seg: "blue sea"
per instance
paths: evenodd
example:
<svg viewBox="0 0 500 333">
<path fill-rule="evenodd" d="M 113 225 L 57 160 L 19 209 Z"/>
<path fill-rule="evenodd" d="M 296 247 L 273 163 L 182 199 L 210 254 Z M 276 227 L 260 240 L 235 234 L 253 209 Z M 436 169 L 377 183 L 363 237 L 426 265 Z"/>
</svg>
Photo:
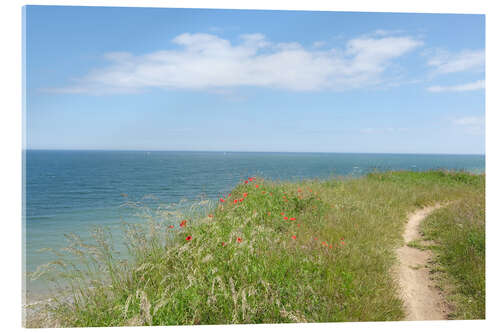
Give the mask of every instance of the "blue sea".
<svg viewBox="0 0 500 333">
<path fill-rule="evenodd" d="M 126 200 L 140 201 L 147 197 L 155 197 L 157 202 L 164 204 L 178 203 L 184 199 L 187 203 L 198 201 L 203 198 L 216 200 L 219 196 L 227 194 L 238 182 L 251 176 L 258 176 L 275 180 L 297 180 L 307 178 L 324 179 L 333 176 L 360 176 L 374 170 L 414 170 L 445 169 L 466 170 L 477 173 L 485 171 L 485 155 L 364 154 L 354 153 L 275 153 L 219 152 L 109 151 L 61 151 L 27 150 L 24 156 L 25 167 L 24 180 L 24 200 L 26 272 L 32 272 L 40 265 L 55 259 L 50 253 L 37 251 L 43 248 L 61 248 L 67 245 L 63 234 L 72 233 L 87 237 L 93 225 L 102 225 L 112 228 L 118 227 L 123 220 L 132 221 L 134 213 L 122 206 Z M 41 284 L 28 282 L 28 289 L 43 288 Z"/>
</svg>

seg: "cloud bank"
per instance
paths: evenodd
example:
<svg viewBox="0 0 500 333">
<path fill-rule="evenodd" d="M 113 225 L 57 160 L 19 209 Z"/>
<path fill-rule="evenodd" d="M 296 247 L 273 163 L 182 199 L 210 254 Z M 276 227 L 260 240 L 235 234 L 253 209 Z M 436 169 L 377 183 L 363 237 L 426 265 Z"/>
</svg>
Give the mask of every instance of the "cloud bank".
<svg viewBox="0 0 500 333">
<path fill-rule="evenodd" d="M 434 68 L 436 74 L 444 74 L 460 72 L 472 70 L 484 71 L 485 61 L 485 54 L 484 50 L 464 50 L 456 54 L 452 54 L 448 52 L 441 51 L 429 58 L 427 63 L 429 66 Z"/>
<path fill-rule="evenodd" d="M 172 41 L 176 48 L 140 55 L 128 53 L 109 53 L 104 56 L 111 63 L 106 67 L 92 70 L 85 76 L 75 80 L 73 86 L 45 90 L 56 93 L 89 93 L 94 94 L 139 92 L 149 88 L 211 90 L 244 86 L 265 87 L 296 91 L 335 90 L 347 90 L 378 85 L 389 80 L 387 73 L 394 60 L 410 52 L 424 43 L 409 36 L 392 37 L 385 35 L 360 37 L 348 40 L 342 49 L 319 50 L 315 48 L 308 50 L 298 43 L 273 43 L 261 34 L 251 34 L 239 35 L 239 43 L 233 43 L 214 34 L 195 33 L 197 34 L 184 33 L 175 37 Z"/>
<path fill-rule="evenodd" d="M 439 85 L 428 87 L 427 90 L 431 92 L 458 92 L 469 91 L 480 90 L 485 88 L 485 81 L 483 80 L 479 80 L 474 82 L 460 85 L 446 86 L 439 86 Z"/>
</svg>

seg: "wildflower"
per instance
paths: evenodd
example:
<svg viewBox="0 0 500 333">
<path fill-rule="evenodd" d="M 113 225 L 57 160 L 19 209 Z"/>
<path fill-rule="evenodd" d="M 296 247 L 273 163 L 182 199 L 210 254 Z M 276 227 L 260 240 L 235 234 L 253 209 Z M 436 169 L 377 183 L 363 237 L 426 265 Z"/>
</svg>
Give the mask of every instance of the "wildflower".
<svg viewBox="0 0 500 333">
<path fill-rule="evenodd" d="M 267 216 L 268 214 L 270 217 L 271 213 L 272 212 L 267 212 Z"/>
<path fill-rule="evenodd" d="M 332 245 L 330 243 L 329 248 L 332 249 Z"/>
<path fill-rule="evenodd" d="M 341 237 L 340 240 L 343 241 L 344 239 L 344 237 Z"/>
<path fill-rule="evenodd" d="M 302 191 L 299 187 L 298 192 L 302 192 Z"/>
<path fill-rule="evenodd" d="M 298 224 L 296 225 L 299 227 L 302 225 Z"/>
<path fill-rule="evenodd" d="M 239 236 L 237 239 L 238 244 L 239 243 L 243 242 L 242 241 L 242 240 Z"/>
<path fill-rule="evenodd" d="M 230 192 L 228 195 L 228 199 L 231 195 L 231 194 Z"/>
<path fill-rule="evenodd" d="M 249 179 L 248 177 L 248 181 L 252 182 L 254 180 L 251 176 Z"/>
<path fill-rule="evenodd" d="M 240 197 L 239 202 L 243 202 L 243 200 L 245 199 L 241 198 Z"/>
<path fill-rule="evenodd" d="M 314 237 L 314 240 L 317 241 L 318 239 L 318 237 Z"/>
<path fill-rule="evenodd" d="M 288 217 L 284 216 L 283 218 L 284 220 L 288 220 Z"/>
<path fill-rule="evenodd" d="M 171 229 L 175 227 L 172 225 L 169 226 L 170 230 Z"/>
<path fill-rule="evenodd" d="M 190 241 L 192 239 L 192 235 L 191 237 L 190 235 L 186 237 L 186 241 Z"/>
<path fill-rule="evenodd" d="M 224 202 L 226 201 L 222 198 L 220 198 L 220 202 Z"/>
<path fill-rule="evenodd" d="M 295 221 L 297 219 L 293 217 L 289 219 L 292 221 Z"/>
<path fill-rule="evenodd" d="M 297 238 L 295 237 L 297 236 L 293 235 L 290 237 L 294 240 Z"/>
<path fill-rule="evenodd" d="M 208 216 L 209 218 L 213 218 L 213 214 L 209 214 Z"/>
<path fill-rule="evenodd" d="M 340 244 L 345 245 L 345 242 L 343 241 L 340 242 L 342 243 Z"/>
<path fill-rule="evenodd" d="M 255 188 L 258 188 L 260 186 L 257 184 L 256 183 Z"/>
<path fill-rule="evenodd" d="M 327 244 L 324 240 L 321 244 L 325 246 L 327 245 Z"/>
<path fill-rule="evenodd" d="M 187 222 L 187 220 L 182 220 L 180 224 L 180 227 L 185 227 Z"/>
<path fill-rule="evenodd" d="M 226 245 L 225 242 L 222 242 L 221 245 L 224 246 Z"/>
<path fill-rule="evenodd" d="M 248 184 L 248 180 L 245 180 L 245 184 Z"/>
<path fill-rule="evenodd" d="M 243 197 L 247 197 L 248 194 L 247 193 L 243 193 Z"/>
<path fill-rule="evenodd" d="M 286 199 L 286 196 L 283 196 L 283 199 Z"/>
<path fill-rule="evenodd" d="M 285 213 L 283 212 L 279 213 L 282 215 L 285 215 Z"/>
<path fill-rule="evenodd" d="M 238 199 L 234 199 L 233 203 L 236 204 L 238 201 Z"/>
</svg>

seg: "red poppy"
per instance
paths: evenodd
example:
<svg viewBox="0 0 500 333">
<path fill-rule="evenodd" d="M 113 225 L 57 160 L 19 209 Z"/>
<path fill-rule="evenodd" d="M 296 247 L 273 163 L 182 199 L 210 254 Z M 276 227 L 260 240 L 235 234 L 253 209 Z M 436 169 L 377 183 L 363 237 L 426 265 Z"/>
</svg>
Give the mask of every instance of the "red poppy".
<svg viewBox="0 0 500 333">
<path fill-rule="evenodd" d="M 190 241 L 192 238 L 192 236 L 187 236 L 186 239 L 186 241 Z"/>
<path fill-rule="evenodd" d="M 222 242 L 221 245 L 224 246 L 226 245 L 225 242 Z"/>
<path fill-rule="evenodd" d="M 213 215 L 211 214 L 208 215 L 209 218 L 213 218 Z"/>
<path fill-rule="evenodd" d="M 340 240 L 343 241 L 344 239 L 344 237 L 341 237 Z"/>
<path fill-rule="evenodd" d="M 170 225 L 169 228 L 171 228 L 171 229 L 175 227 L 172 225 Z"/>
<path fill-rule="evenodd" d="M 302 192 L 302 191 L 299 187 L 298 192 Z"/>
<path fill-rule="evenodd" d="M 257 184 L 256 183 L 255 188 L 258 188 L 260 186 Z"/>
<path fill-rule="evenodd" d="M 253 180 L 253 178 L 248 178 L 248 181 L 252 182 Z"/>
<path fill-rule="evenodd" d="M 317 242 L 318 238 L 319 237 L 314 237 L 314 241 L 315 239 Z"/>
<path fill-rule="evenodd" d="M 286 199 L 286 196 L 283 196 L 283 199 Z"/>
<path fill-rule="evenodd" d="M 228 195 L 228 199 L 231 195 L 231 194 L 230 192 Z"/>
<path fill-rule="evenodd" d="M 240 202 L 244 202 L 242 201 L 245 199 L 241 198 L 239 200 Z"/>
<path fill-rule="evenodd" d="M 226 201 L 222 198 L 220 198 L 220 202 L 224 202 Z"/>
<path fill-rule="evenodd" d="M 293 217 L 289 219 L 292 221 L 295 221 L 297 219 Z"/>
<path fill-rule="evenodd" d="M 243 196 L 246 197 L 247 197 L 248 194 L 247 193 L 243 193 Z"/>
<path fill-rule="evenodd" d="M 327 244 L 324 240 L 321 244 L 326 246 Z"/>
<path fill-rule="evenodd" d="M 282 215 L 285 215 L 285 213 L 283 212 L 279 213 Z"/>
<path fill-rule="evenodd" d="M 248 184 L 248 180 L 245 180 L 245 184 Z"/>
<path fill-rule="evenodd" d="M 329 248 L 332 249 L 332 245 L 330 243 Z"/>
<path fill-rule="evenodd" d="M 180 224 L 180 227 L 185 227 L 187 222 L 187 220 L 182 220 Z"/>
<path fill-rule="evenodd" d="M 290 237 L 294 240 L 297 238 L 295 237 L 297 236 L 293 235 Z"/>
<path fill-rule="evenodd" d="M 242 241 L 242 240 L 239 236 L 237 239 L 237 242 L 241 243 Z"/>
<path fill-rule="evenodd" d="M 284 220 L 288 220 L 288 217 L 284 216 L 283 218 Z"/>
<path fill-rule="evenodd" d="M 340 242 L 342 243 L 340 244 L 345 245 L 345 242 L 343 241 Z"/>
<path fill-rule="evenodd" d="M 299 227 L 302 225 L 298 224 L 296 225 Z"/>
<path fill-rule="evenodd" d="M 234 199 L 233 203 L 234 202 L 235 205 L 238 201 L 238 199 Z"/>
</svg>

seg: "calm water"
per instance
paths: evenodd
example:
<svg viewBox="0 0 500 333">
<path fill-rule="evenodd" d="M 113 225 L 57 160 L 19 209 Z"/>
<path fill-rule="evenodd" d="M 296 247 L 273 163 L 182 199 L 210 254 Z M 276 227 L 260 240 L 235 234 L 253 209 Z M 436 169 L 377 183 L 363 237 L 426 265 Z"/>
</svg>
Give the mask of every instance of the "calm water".
<svg viewBox="0 0 500 333">
<path fill-rule="evenodd" d="M 27 151 L 25 156 L 26 168 L 25 178 L 26 228 L 26 271 L 34 271 L 38 265 L 48 262 L 53 258 L 47 253 L 38 253 L 38 249 L 47 247 L 58 248 L 66 246 L 64 233 L 73 232 L 83 236 L 88 235 L 91 227 L 97 224 L 113 227 L 120 225 L 121 219 L 130 220 L 130 211 L 120 207 L 125 201 L 122 194 L 127 194 L 130 200 L 140 200 L 146 195 L 154 195 L 161 203 L 178 203 L 182 198 L 190 201 L 199 200 L 201 196 L 215 200 L 220 194 L 226 194 L 241 180 L 254 175 L 277 180 L 294 180 L 306 178 L 325 178 L 335 175 L 361 175 L 373 170 L 424 170 L 440 168 L 451 169 L 463 169 L 475 172 L 484 172 L 485 156 L 475 155 L 432 155 L 376 154 L 312 153 L 248 153 L 196 152 L 92 151 Z"/>
</svg>

